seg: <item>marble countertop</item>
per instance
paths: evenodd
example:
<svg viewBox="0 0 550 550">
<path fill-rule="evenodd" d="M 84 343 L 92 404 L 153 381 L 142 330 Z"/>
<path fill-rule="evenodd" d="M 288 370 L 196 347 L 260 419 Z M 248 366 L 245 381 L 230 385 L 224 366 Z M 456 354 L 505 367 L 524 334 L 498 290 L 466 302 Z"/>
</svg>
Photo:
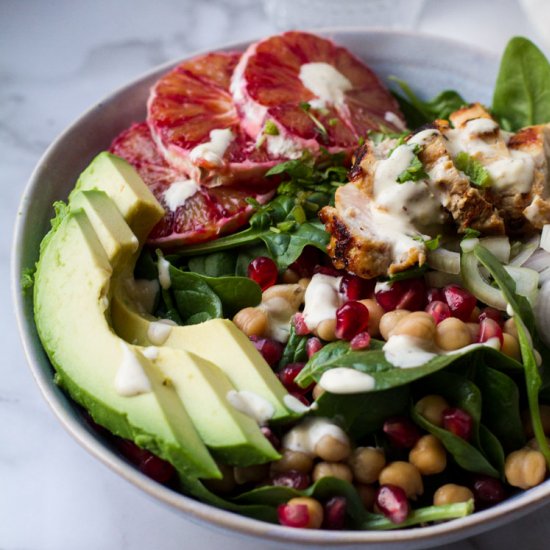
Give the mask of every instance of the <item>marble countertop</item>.
<svg viewBox="0 0 550 550">
<path fill-rule="evenodd" d="M 62 428 L 42 399 L 25 363 L 11 310 L 9 286 L 9 258 L 14 217 L 23 187 L 43 151 L 69 122 L 104 95 L 153 66 L 196 50 L 277 32 L 277 27 L 264 13 L 261 2 L 253 0 L 135 0 L 131 1 L 1 0 L 0 5 L 0 255 L 0 348 L 2 352 L 0 384 L 0 550 L 56 550 L 193 549 L 212 550 L 217 548 L 247 550 L 260 548 L 256 542 L 239 540 L 196 525 L 135 489 L 85 452 Z M 415 28 L 424 32 L 449 36 L 499 52 L 511 35 L 524 34 L 547 48 L 514 0 L 492 0 L 481 3 L 473 0 L 427 0 Z M 550 536 L 549 506 L 522 519 L 486 534 L 445 547 L 451 550 L 490 549 L 511 550 L 517 548 L 542 549 Z"/>
</svg>

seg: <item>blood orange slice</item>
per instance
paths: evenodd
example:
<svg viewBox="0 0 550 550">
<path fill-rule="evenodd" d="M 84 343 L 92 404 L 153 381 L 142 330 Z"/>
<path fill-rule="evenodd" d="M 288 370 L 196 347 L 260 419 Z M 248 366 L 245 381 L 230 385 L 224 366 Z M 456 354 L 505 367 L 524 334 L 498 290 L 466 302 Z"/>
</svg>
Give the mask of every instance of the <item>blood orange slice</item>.
<svg viewBox="0 0 550 550">
<path fill-rule="evenodd" d="M 250 46 L 242 56 L 233 73 L 231 88 L 234 99 L 242 118 L 241 125 L 252 138 L 257 139 L 268 121 L 272 121 L 289 148 L 319 150 L 322 146 L 332 152 L 353 150 L 357 145 L 358 139 L 365 136 L 368 130 L 377 130 L 383 127 L 393 130 L 403 129 L 404 123 L 397 102 L 370 68 L 344 48 L 336 45 L 329 40 L 304 32 L 288 32 L 281 35 L 273 36 Z"/>
<path fill-rule="evenodd" d="M 147 122 L 159 150 L 169 164 L 204 185 L 213 186 L 228 184 L 249 183 L 262 177 L 276 161 L 269 157 L 264 146 L 257 146 L 256 141 L 241 130 L 240 119 L 229 90 L 231 76 L 241 54 L 235 53 L 214 52 L 194 58 L 181 64 L 158 80 L 152 89 L 149 97 Z"/>
<path fill-rule="evenodd" d="M 112 153 L 125 159 L 134 166 L 166 211 L 164 218 L 155 227 L 147 240 L 150 244 L 166 248 L 173 248 L 180 245 L 203 242 L 233 231 L 245 224 L 252 213 L 252 207 L 246 202 L 246 198 L 251 196 L 261 203 L 272 197 L 272 192 L 235 186 L 230 187 L 208 188 L 199 186 L 180 171 L 170 166 L 158 151 L 146 123 L 135 124 L 115 138 L 110 148 Z"/>
</svg>

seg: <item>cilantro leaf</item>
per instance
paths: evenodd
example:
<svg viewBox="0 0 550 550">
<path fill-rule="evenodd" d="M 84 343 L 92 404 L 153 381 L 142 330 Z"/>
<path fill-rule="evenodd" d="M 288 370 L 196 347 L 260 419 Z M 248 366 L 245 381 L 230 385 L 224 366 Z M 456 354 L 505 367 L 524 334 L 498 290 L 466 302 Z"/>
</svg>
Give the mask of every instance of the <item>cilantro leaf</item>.
<svg viewBox="0 0 550 550">
<path fill-rule="evenodd" d="M 422 163 L 415 152 L 411 163 L 408 168 L 399 174 L 396 181 L 399 183 L 404 183 L 408 181 L 418 181 L 427 178 L 428 176 L 424 169 L 424 167 Z"/>
<path fill-rule="evenodd" d="M 481 232 L 477 230 L 467 227 L 463 235 L 463 240 L 480 237 L 481 233 Z"/>
<path fill-rule="evenodd" d="M 440 247 L 442 235 L 438 234 L 437 236 L 431 239 L 425 239 L 425 236 L 420 235 L 411 237 L 416 241 L 422 242 L 429 251 L 433 251 Z"/>
<path fill-rule="evenodd" d="M 476 159 L 467 153 L 462 151 L 455 157 L 454 162 L 456 168 L 464 172 L 473 184 L 479 187 L 488 187 L 493 183 L 490 175 L 486 168 Z"/>
</svg>

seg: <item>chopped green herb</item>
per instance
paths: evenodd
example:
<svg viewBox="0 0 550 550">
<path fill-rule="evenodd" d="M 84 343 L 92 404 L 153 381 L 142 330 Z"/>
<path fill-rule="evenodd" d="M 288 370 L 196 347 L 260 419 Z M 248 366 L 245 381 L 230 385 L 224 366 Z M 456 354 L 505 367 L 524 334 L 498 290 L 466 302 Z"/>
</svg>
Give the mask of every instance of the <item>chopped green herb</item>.
<svg viewBox="0 0 550 550">
<path fill-rule="evenodd" d="M 370 141 L 377 145 L 386 140 L 391 139 L 398 139 L 402 143 L 405 136 L 408 135 L 408 132 L 402 132 L 398 133 L 389 131 L 376 131 L 372 130 L 368 132 L 368 137 Z"/>
<path fill-rule="evenodd" d="M 419 147 L 415 145 L 413 150 L 414 154 L 413 158 L 408 168 L 399 174 L 396 181 L 399 183 L 404 183 L 408 181 L 418 181 L 427 178 L 429 175 L 425 172 L 424 167 L 418 156 Z"/>
<path fill-rule="evenodd" d="M 279 135 L 279 130 L 276 124 L 271 120 L 267 120 L 264 125 L 263 134 L 273 136 Z"/>
<path fill-rule="evenodd" d="M 463 235 L 463 240 L 475 238 L 477 238 L 481 235 L 480 231 L 470 228 L 466 228 L 466 229 Z"/>
<path fill-rule="evenodd" d="M 425 236 L 420 235 L 418 236 L 412 236 L 413 240 L 424 243 L 425 246 L 428 250 L 433 251 L 440 247 L 440 242 L 443 235 L 439 234 L 437 236 L 431 239 L 425 239 Z"/>
<path fill-rule="evenodd" d="M 476 159 L 467 153 L 462 151 L 454 159 L 454 163 L 457 168 L 466 174 L 466 175 L 474 185 L 481 187 L 489 187 L 492 183 L 491 176 L 485 167 Z"/>
<path fill-rule="evenodd" d="M 339 120 L 338 118 L 330 118 L 328 121 L 328 125 L 330 126 L 334 126 L 338 124 Z"/>
<path fill-rule="evenodd" d="M 300 107 L 307 115 L 311 119 L 320 135 L 320 136 L 324 141 L 328 141 L 328 133 L 325 127 L 321 121 L 311 112 L 311 104 L 305 102 L 300 103 Z"/>
<path fill-rule="evenodd" d="M 20 283 L 23 294 L 25 294 L 33 286 L 34 282 L 34 278 L 35 268 L 24 268 L 21 274 Z"/>
</svg>

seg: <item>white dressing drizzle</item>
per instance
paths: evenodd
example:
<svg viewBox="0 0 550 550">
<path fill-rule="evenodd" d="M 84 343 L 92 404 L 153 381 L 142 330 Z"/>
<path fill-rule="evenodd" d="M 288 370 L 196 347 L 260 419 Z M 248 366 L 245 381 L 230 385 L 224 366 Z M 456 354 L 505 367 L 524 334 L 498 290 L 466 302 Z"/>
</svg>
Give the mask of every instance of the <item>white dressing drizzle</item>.
<svg viewBox="0 0 550 550">
<path fill-rule="evenodd" d="M 329 319 L 334 319 L 338 308 L 344 303 L 344 297 L 340 294 L 339 290 L 342 277 L 335 277 L 319 273 L 314 274 L 306 290 L 304 298 L 305 304 L 303 312 L 304 322 L 310 331 L 315 330 L 322 321 Z"/>
<path fill-rule="evenodd" d="M 307 406 L 294 396 L 290 394 L 286 394 L 283 398 L 283 402 L 287 409 L 293 412 L 300 414 L 307 412 L 314 407 L 312 406 Z"/>
<path fill-rule="evenodd" d="M 151 360 L 155 360 L 158 358 L 159 354 L 159 348 L 155 346 L 147 346 L 149 347 L 145 347 L 142 351 L 142 355 L 148 359 Z"/>
<path fill-rule="evenodd" d="M 318 417 L 315 418 L 311 417 L 303 420 L 286 434 L 283 438 L 282 445 L 284 449 L 302 452 L 311 455 L 315 455 L 315 448 L 318 442 L 324 437 L 329 435 L 345 443 L 349 442 L 348 438 L 344 431 L 337 425 L 326 418 Z"/>
<path fill-rule="evenodd" d="M 147 335 L 149 340 L 153 345 L 160 346 L 164 344 L 168 338 L 172 330 L 172 326 L 177 326 L 177 323 L 169 319 L 162 319 L 150 323 L 147 331 Z"/>
<path fill-rule="evenodd" d="M 268 153 L 273 157 L 282 157 L 290 159 L 299 159 L 303 151 L 294 141 L 286 137 L 282 133 L 277 135 L 266 135 L 266 145 Z"/>
<path fill-rule="evenodd" d="M 163 256 L 159 256 L 157 264 L 158 270 L 158 276 L 161 287 L 166 290 L 170 288 L 171 284 L 170 272 L 169 271 L 170 264 Z"/>
<path fill-rule="evenodd" d="M 133 350 L 125 343 L 121 341 L 122 354 L 122 361 L 117 371 L 114 382 L 116 392 L 120 395 L 126 397 L 130 397 L 149 392 L 153 389 L 140 361 Z"/>
<path fill-rule="evenodd" d="M 280 342 L 284 343 L 288 341 L 290 330 L 291 317 L 297 312 L 285 298 L 275 296 L 262 302 L 259 307 L 266 312 L 268 319 L 268 323 L 267 336 Z"/>
<path fill-rule="evenodd" d="M 260 424 L 264 424 L 273 417 L 275 410 L 273 405 L 263 397 L 251 391 L 247 390 L 235 391 L 237 390 L 229 390 L 226 395 L 226 399 L 233 408 L 252 418 Z"/>
<path fill-rule="evenodd" d="M 353 88 L 352 84 L 346 77 L 330 64 L 322 62 L 304 63 L 300 68 L 299 77 L 303 85 L 317 97 L 317 98 L 309 102 L 312 107 L 317 108 L 323 108 L 330 104 L 342 104 L 345 92 Z"/>
<path fill-rule="evenodd" d="M 399 130 L 404 131 L 406 130 L 406 126 L 400 118 L 394 113 L 390 111 L 386 111 L 384 114 L 384 119 L 391 124 L 392 124 L 399 129 Z"/>
<path fill-rule="evenodd" d="M 187 200 L 195 194 L 201 187 L 193 180 L 188 179 L 173 182 L 164 193 L 163 196 L 167 206 L 172 211 L 176 211 L 178 207 L 183 206 Z"/>
<path fill-rule="evenodd" d="M 351 394 L 365 392 L 375 389 L 375 380 L 371 375 L 352 368 L 342 367 L 336 367 L 323 373 L 318 383 L 322 388 L 331 393 L 338 394 Z"/>
<path fill-rule="evenodd" d="M 191 150 L 189 158 L 193 163 L 197 163 L 197 161 L 203 160 L 207 162 L 218 166 L 223 164 L 223 158 L 227 149 L 235 137 L 230 129 L 214 129 L 209 134 L 210 140 L 195 147 Z"/>
</svg>

